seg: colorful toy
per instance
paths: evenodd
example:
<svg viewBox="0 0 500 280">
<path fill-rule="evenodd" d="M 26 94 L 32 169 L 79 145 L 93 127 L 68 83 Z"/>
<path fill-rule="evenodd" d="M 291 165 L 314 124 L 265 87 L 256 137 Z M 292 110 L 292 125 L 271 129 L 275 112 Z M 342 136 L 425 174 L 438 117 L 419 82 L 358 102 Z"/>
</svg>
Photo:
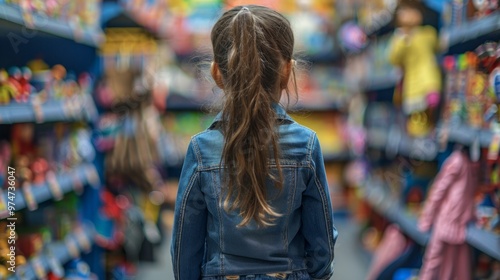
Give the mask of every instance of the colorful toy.
<svg viewBox="0 0 500 280">
<path fill-rule="evenodd" d="M 432 128 L 435 121 L 434 110 L 438 105 L 440 100 L 441 80 L 440 70 L 435 58 L 438 43 L 436 30 L 430 26 L 422 26 L 423 19 L 422 12 L 423 8 L 419 1 L 411 0 L 405 0 L 400 3 L 396 11 L 396 19 L 399 27 L 395 32 L 391 42 L 389 54 L 389 60 L 393 65 L 398 66 L 404 71 L 404 77 L 402 83 L 401 91 L 396 92 L 395 97 L 401 95 L 403 112 L 408 116 L 407 131 L 412 136 L 423 136 L 428 134 Z"/>
<path fill-rule="evenodd" d="M 95 275 L 92 274 L 89 267 L 87 263 L 80 259 L 74 259 L 76 260 L 71 260 L 66 266 L 67 270 L 64 279 L 69 280 L 92 280 L 96 279 Z"/>
<path fill-rule="evenodd" d="M 66 97 L 71 97 L 77 94 L 80 90 L 80 88 L 76 80 L 76 76 L 74 73 L 70 72 L 66 75 L 66 77 L 63 86 L 63 96 Z"/>
<path fill-rule="evenodd" d="M 471 17 L 478 18 L 484 17 L 489 15 L 498 9 L 498 0 L 472 0 L 471 3 L 473 5 L 469 5 L 470 9 L 468 13 Z"/>
<path fill-rule="evenodd" d="M 12 97 L 13 99 L 16 93 L 15 89 L 9 81 L 9 77 L 7 72 L 1 68 L 0 73 L 0 105 L 3 104 L 8 104 L 10 101 Z"/>
<path fill-rule="evenodd" d="M 33 184 L 41 184 L 45 182 L 45 177 L 46 173 L 50 170 L 48 164 L 46 160 L 42 158 L 38 158 L 32 162 L 30 166 L 33 176 Z"/>
<path fill-rule="evenodd" d="M 17 241 L 16 244 L 21 252 L 23 253 L 23 255 L 29 258 L 30 257 L 41 252 L 43 248 L 43 244 L 44 244 L 42 235 L 40 233 L 36 232 L 35 233 L 23 234 L 19 236 Z"/>
<path fill-rule="evenodd" d="M 78 83 L 80 87 L 81 92 L 86 94 L 89 93 L 90 93 L 92 85 L 92 79 L 89 73 L 83 72 L 85 73 L 80 74 L 78 78 Z"/>
<path fill-rule="evenodd" d="M 12 135 L 11 139 L 13 155 L 22 155 L 31 156 L 35 154 L 35 146 L 33 142 L 34 136 L 34 125 L 30 123 L 20 123 L 12 126 Z"/>
<path fill-rule="evenodd" d="M 63 66 L 59 64 L 56 65 L 51 68 L 51 79 L 47 85 L 48 87 L 48 97 L 51 98 L 61 98 L 63 95 L 63 91 L 64 79 L 66 75 L 66 68 Z"/>
<path fill-rule="evenodd" d="M 22 76 L 22 74 L 21 70 L 17 67 L 11 67 L 8 72 L 9 74 L 8 82 L 12 88 L 14 88 L 16 97 L 21 90 L 20 80 Z"/>
<path fill-rule="evenodd" d="M 33 88 L 30 82 L 32 75 L 32 74 L 31 70 L 27 67 L 23 67 L 21 70 L 22 74 L 19 80 L 19 91 L 16 97 L 16 101 L 19 102 L 28 102 L 29 100 L 30 95 L 32 92 Z"/>
</svg>

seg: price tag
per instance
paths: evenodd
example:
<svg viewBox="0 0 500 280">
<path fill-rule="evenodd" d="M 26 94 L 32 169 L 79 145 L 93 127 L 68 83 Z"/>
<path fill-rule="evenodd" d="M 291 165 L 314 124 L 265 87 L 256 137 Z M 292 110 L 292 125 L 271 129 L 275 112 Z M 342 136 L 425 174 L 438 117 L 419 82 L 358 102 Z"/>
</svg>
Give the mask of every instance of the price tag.
<svg viewBox="0 0 500 280">
<path fill-rule="evenodd" d="M 500 146 L 500 134 L 496 133 L 495 133 L 490 144 L 488 152 L 488 157 L 487 155 L 488 160 L 494 161 L 497 160 L 499 154 Z"/>
<path fill-rule="evenodd" d="M 100 180 L 96 169 L 95 166 L 90 166 L 86 169 L 86 173 L 87 179 L 90 185 L 95 188 L 98 188 L 100 183 Z"/>
<path fill-rule="evenodd" d="M 76 237 L 78 243 L 84 252 L 89 252 L 91 249 L 91 243 L 88 237 L 83 230 L 79 229 L 75 237 Z"/>
<path fill-rule="evenodd" d="M 46 178 L 48 186 L 55 200 L 61 200 L 63 197 L 63 193 L 60 185 L 54 173 L 55 172 L 50 171 L 46 174 Z"/>
<path fill-rule="evenodd" d="M 0 219 L 1 219 L 5 218 L 9 216 L 9 212 L 7 208 L 7 204 L 6 204 L 4 195 L 3 190 L 0 189 Z"/>
<path fill-rule="evenodd" d="M 70 237 L 66 237 L 65 244 L 71 257 L 74 259 L 78 258 L 80 255 L 80 251 L 78 245 L 74 239 Z"/>
<path fill-rule="evenodd" d="M 37 278 L 40 279 L 45 279 L 47 274 L 47 272 L 44 266 L 40 257 L 33 257 L 30 262 L 33 269 Z"/>
<path fill-rule="evenodd" d="M 31 184 L 27 182 L 24 182 L 22 186 L 24 197 L 26 204 L 29 210 L 32 211 L 36 210 L 38 208 L 38 204 L 33 194 Z"/>
<path fill-rule="evenodd" d="M 64 277 L 64 270 L 61 263 L 58 259 L 51 255 L 51 256 L 48 257 L 48 261 L 50 269 L 51 272 L 56 276 L 60 278 Z"/>
</svg>

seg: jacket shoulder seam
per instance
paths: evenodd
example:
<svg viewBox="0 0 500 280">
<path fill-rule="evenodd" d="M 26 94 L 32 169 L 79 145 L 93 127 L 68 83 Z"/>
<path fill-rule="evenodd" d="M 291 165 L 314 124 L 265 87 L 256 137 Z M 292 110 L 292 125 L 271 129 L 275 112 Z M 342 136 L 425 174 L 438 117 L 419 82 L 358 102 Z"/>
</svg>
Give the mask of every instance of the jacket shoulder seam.
<svg viewBox="0 0 500 280">
<path fill-rule="evenodd" d="M 196 157 L 198 165 L 197 164 L 196 171 L 198 171 L 203 167 L 202 160 L 201 152 L 196 138 L 202 133 L 199 133 L 191 137 L 191 141 Z"/>
</svg>

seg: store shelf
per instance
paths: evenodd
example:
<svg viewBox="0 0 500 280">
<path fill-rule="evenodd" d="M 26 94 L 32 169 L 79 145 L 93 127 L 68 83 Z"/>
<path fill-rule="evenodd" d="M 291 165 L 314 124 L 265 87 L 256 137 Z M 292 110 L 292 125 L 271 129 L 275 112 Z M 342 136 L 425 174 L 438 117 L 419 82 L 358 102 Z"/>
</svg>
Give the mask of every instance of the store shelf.
<svg viewBox="0 0 500 280">
<path fill-rule="evenodd" d="M 16 274 L 8 278 L 10 280 L 20 279 L 24 280 L 39 279 L 36 271 L 42 268 L 44 272 L 49 273 L 52 269 L 51 262 L 51 258 L 55 258 L 58 263 L 62 265 L 75 258 L 74 257 L 90 250 L 91 246 L 94 242 L 94 227 L 90 224 L 85 224 L 80 228 L 76 230 L 65 239 L 65 241 L 60 241 L 48 244 L 42 253 L 34 258 L 38 260 L 35 265 L 33 258 L 25 265 L 16 268 Z M 69 242 L 77 246 L 70 245 L 73 249 L 69 248 Z"/>
<path fill-rule="evenodd" d="M 40 123 L 45 122 L 68 121 L 91 121 L 95 119 L 97 115 L 97 111 L 93 102 L 90 96 L 87 95 L 65 100 L 50 100 L 38 106 L 37 106 L 32 103 L 12 103 L 8 105 L 0 105 L 0 124 L 7 124 L 29 122 L 35 122 Z"/>
<path fill-rule="evenodd" d="M 382 75 L 374 75 L 367 77 L 363 83 L 363 88 L 365 92 L 376 91 L 394 88 L 401 78 L 401 75 L 396 72 L 392 72 Z"/>
<path fill-rule="evenodd" d="M 166 111 L 208 111 L 213 106 L 212 101 L 208 100 L 198 100 L 190 99 L 183 97 L 176 96 L 168 97 Z M 342 110 L 347 108 L 348 102 L 325 102 L 319 103 L 315 101 L 310 103 L 304 102 L 300 102 L 294 105 L 292 100 L 290 105 L 292 111 L 322 112 L 329 111 L 337 111 Z"/>
<path fill-rule="evenodd" d="M 403 232 L 405 233 L 420 245 L 425 246 L 429 240 L 430 234 L 421 232 L 417 229 L 417 222 L 416 218 L 407 213 L 399 203 L 399 199 L 387 195 L 385 191 L 383 191 L 381 186 L 370 185 L 365 188 L 365 197 L 368 203 L 380 214 L 392 222 L 398 224 Z"/>
<path fill-rule="evenodd" d="M 420 232 L 417 227 L 417 219 L 413 216 L 407 213 L 404 208 L 399 202 L 399 199 L 388 195 L 381 185 L 376 183 L 373 183 L 365 187 L 365 199 L 374 209 L 376 211 L 390 221 L 399 225 L 401 229 L 405 233 L 420 245 L 425 246 L 428 242 L 430 237 L 429 233 Z M 500 261 L 500 235 L 499 235 L 476 228 L 473 224 L 467 227 L 466 242 L 470 245 L 490 256 Z"/>
<path fill-rule="evenodd" d="M 97 29 L 96 30 L 76 28 L 69 23 L 61 20 L 54 19 L 44 15 L 35 13 L 32 14 L 33 21 L 33 25 L 28 28 L 71 40 L 79 43 L 96 47 L 104 40 L 104 36 L 101 30 Z M 17 5 L 12 5 L 0 3 L 0 20 L 10 22 L 18 25 L 25 26 L 25 22 L 22 9 Z"/>
<path fill-rule="evenodd" d="M 345 162 L 353 159 L 353 157 L 348 151 L 344 151 L 344 152 L 337 153 L 325 154 L 323 156 L 324 161 L 327 162 Z"/>
<path fill-rule="evenodd" d="M 484 36 L 487 36 L 496 32 L 500 31 L 500 12 L 495 13 L 483 18 L 464 23 L 460 25 L 456 25 L 450 28 L 441 30 L 442 36 L 446 36 L 441 40 L 447 41 L 449 48 L 455 47 L 461 44 L 464 44 L 477 39 Z"/>
<path fill-rule="evenodd" d="M 491 232 L 488 232 L 475 227 L 472 225 L 468 227 L 466 237 L 467 243 L 490 256 L 500 261 L 500 235 L 497 235 Z"/>
<path fill-rule="evenodd" d="M 368 146 L 375 149 L 384 150 L 388 156 L 393 156 L 400 155 L 423 161 L 434 161 L 439 151 L 439 147 L 435 139 L 429 138 L 414 138 L 409 136 L 398 128 L 397 127 L 393 127 L 387 130 L 380 128 L 373 128 L 368 130 Z"/>
<path fill-rule="evenodd" d="M 453 126 L 446 127 L 440 126 L 439 130 L 442 134 L 446 130 L 448 134 L 448 141 L 457 143 L 465 145 L 472 145 L 475 141 L 479 140 L 480 145 L 483 147 L 489 147 L 493 137 L 493 132 L 490 130 L 470 127 L 466 125 L 457 125 Z"/>
<path fill-rule="evenodd" d="M 291 111 L 306 112 L 322 112 L 335 111 L 339 111 L 347 109 L 348 105 L 347 106 L 348 102 L 324 102 L 321 104 L 310 104 L 300 103 L 300 102 L 294 106 L 291 106 Z"/>
<path fill-rule="evenodd" d="M 56 175 L 56 179 L 60 189 L 61 194 L 65 194 L 75 190 L 76 186 L 74 185 L 84 186 L 88 184 L 95 184 L 94 180 L 98 180 L 99 178 L 93 177 L 96 172 L 95 166 L 91 164 L 83 164 L 74 168 L 70 171 Z M 32 185 L 31 188 L 32 194 L 36 205 L 54 198 L 56 198 L 51 190 L 48 183 L 45 183 L 40 185 Z M 14 198 L 15 210 L 18 211 L 27 207 L 27 202 L 21 186 L 16 186 L 15 199 Z M 9 213 L 5 211 L 4 213 L 0 213 L 0 219 L 8 218 Z M 5 202 L 8 202 L 8 192 L 4 191 L 2 195 Z"/>
</svg>

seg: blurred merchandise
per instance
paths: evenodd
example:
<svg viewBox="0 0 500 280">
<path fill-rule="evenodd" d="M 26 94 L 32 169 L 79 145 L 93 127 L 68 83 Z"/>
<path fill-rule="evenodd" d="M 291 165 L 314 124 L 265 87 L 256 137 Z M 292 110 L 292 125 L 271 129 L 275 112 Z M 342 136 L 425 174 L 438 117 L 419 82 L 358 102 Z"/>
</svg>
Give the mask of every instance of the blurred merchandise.
<svg viewBox="0 0 500 280">
<path fill-rule="evenodd" d="M 438 46 L 437 33 L 433 27 L 427 26 L 422 26 L 423 21 L 423 17 L 421 4 L 416 1 L 410 0 L 406 1 L 401 1 L 396 9 L 396 19 L 398 26 L 392 38 L 389 53 L 389 61 L 403 70 L 403 78 L 400 85 L 397 85 L 394 99 L 397 106 L 401 106 L 404 113 L 408 115 L 407 126 L 407 131 L 410 136 L 420 137 L 429 134 L 435 122 L 435 111 L 439 103 L 441 86 L 440 72 L 435 57 L 435 52 Z"/>
<path fill-rule="evenodd" d="M 8 72 L 3 69 L 0 70 L 2 85 L 2 104 L 5 105 L 11 103 L 21 103 L 32 102 L 33 98 L 38 98 L 39 101 L 44 102 L 47 100 L 71 98 L 77 95 L 81 95 L 89 93 L 91 83 L 88 79 L 88 73 L 82 73 L 78 81 L 73 73 L 67 74 L 66 69 L 61 65 L 55 65 L 51 70 L 37 71 L 33 78 L 31 69 L 27 67 L 20 68 L 16 67 L 10 67 Z M 31 96 L 33 93 L 34 97 Z"/>
<path fill-rule="evenodd" d="M 489 15 L 495 12 L 499 8 L 499 4 L 497 0 L 471 0 L 473 1 L 457 0 L 459 1 L 446 0 L 444 3 L 444 8 L 443 17 L 444 26 L 458 26 L 470 20 L 480 19 Z"/>
<path fill-rule="evenodd" d="M 426 233 L 434 224 L 432 235 L 424 257 L 423 265 L 419 279 L 433 279 L 437 277 L 445 279 L 470 279 L 471 272 L 469 247 L 465 242 L 467 224 L 474 219 L 474 194 L 476 190 L 477 183 L 474 179 L 477 172 L 467 155 L 462 151 L 455 151 L 445 161 L 425 203 L 424 209 L 419 219 L 419 229 Z"/>
<path fill-rule="evenodd" d="M 446 72 L 445 105 L 443 121 L 452 125 L 466 124 L 472 127 L 483 128 L 493 128 L 498 126 L 498 117 L 497 113 L 498 109 L 497 86 L 498 81 L 497 58 L 498 49 L 496 43 L 489 42 L 480 46 L 473 52 L 469 52 L 454 56 L 446 56 L 443 60 L 443 66 Z"/>
<path fill-rule="evenodd" d="M 47 1 L 33 0 L 6 0 L 6 3 L 20 6 L 24 13 L 30 14 L 33 13 L 39 14 L 45 17 L 55 18 L 70 24 L 83 27 L 84 28 L 96 28 L 99 24 L 100 8 L 101 1 L 97 0 L 81 1 L 77 0 L 61 1 L 51 0 Z"/>
<path fill-rule="evenodd" d="M 157 0 L 81 1 L 0 0 L 0 23 L 3 59 L 0 65 L 0 247 L 0 279 L 113 279 L 173 279 L 168 249 L 181 168 L 190 139 L 210 126 L 224 99 L 224 92 L 214 84 L 209 70 L 212 61 L 211 28 L 224 9 L 239 5 L 257 4 L 272 7 L 284 15 L 293 26 L 295 39 L 294 70 L 299 90 L 280 100 L 295 121 L 316 131 L 322 149 L 335 222 L 343 240 L 336 250 L 335 279 L 414 280 L 432 270 L 454 272 L 471 270 L 458 275 L 466 280 L 500 280 L 500 63 L 499 0 L 257 0 Z M 15 250 L 11 253 L 7 223 L 16 217 Z M 16 263 L 16 275 L 7 270 L 13 258 Z M 442 274 L 439 279 L 453 278 Z"/>
</svg>

